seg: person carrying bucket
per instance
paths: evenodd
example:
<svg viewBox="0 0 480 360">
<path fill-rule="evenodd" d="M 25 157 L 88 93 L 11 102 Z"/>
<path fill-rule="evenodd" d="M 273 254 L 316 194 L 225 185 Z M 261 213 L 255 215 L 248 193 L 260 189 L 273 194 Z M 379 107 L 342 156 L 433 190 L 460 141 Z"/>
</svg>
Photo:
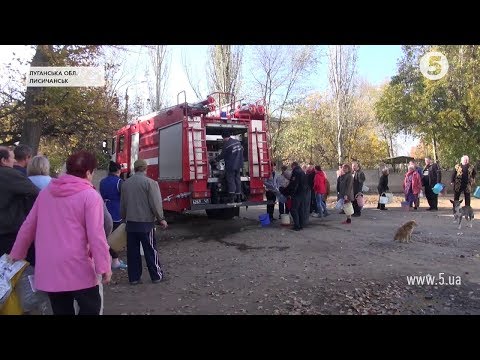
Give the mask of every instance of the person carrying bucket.
<svg viewBox="0 0 480 360">
<path fill-rule="evenodd" d="M 377 187 L 378 192 L 379 196 L 379 200 L 378 202 L 377 209 L 382 210 L 387 210 L 389 209 L 385 208 L 385 204 L 381 199 L 382 194 L 383 194 L 389 190 L 388 183 L 388 179 L 389 171 L 387 167 L 382 170 L 382 174 L 379 180 L 379 183 Z"/>
<path fill-rule="evenodd" d="M 425 188 L 425 196 L 427 199 L 429 205 L 428 211 L 438 211 L 438 194 L 433 191 L 433 187 L 437 184 L 441 184 L 441 171 L 438 164 L 432 162 L 432 159 L 429 157 L 425 157 L 425 166 L 423 170 L 422 180 L 422 184 Z"/>
<path fill-rule="evenodd" d="M 351 217 L 354 212 L 352 203 L 354 200 L 353 185 L 353 181 L 352 170 L 349 164 L 344 164 L 342 167 L 342 171 L 344 175 L 340 180 L 339 189 L 339 193 L 340 199 L 343 199 L 344 201 L 343 211 L 347 216 L 346 220 L 341 223 L 344 224 L 351 224 Z"/>
</svg>

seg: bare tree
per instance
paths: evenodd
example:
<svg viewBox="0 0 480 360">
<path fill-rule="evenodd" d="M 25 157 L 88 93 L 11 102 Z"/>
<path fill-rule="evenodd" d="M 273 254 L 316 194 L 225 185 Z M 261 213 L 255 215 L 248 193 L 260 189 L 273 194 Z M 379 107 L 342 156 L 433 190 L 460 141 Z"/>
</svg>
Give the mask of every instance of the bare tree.
<svg viewBox="0 0 480 360">
<path fill-rule="evenodd" d="M 195 75 L 191 65 L 188 61 L 186 56 L 184 52 L 182 50 L 182 62 L 185 72 L 188 81 L 198 101 L 202 100 L 206 98 L 206 94 L 201 90 L 202 88 L 202 83 Z"/>
<path fill-rule="evenodd" d="M 126 48 L 117 46 L 110 46 L 105 49 L 102 58 L 103 66 L 105 70 L 106 85 L 107 95 L 110 97 L 117 97 L 121 89 L 134 80 L 134 76 L 129 73 L 126 67 L 126 58 L 128 50 Z"/>
<path fill-rule="evenodd" d="M 236 98 L 241 86 L 241 71 L 243 56 L 243 46 L 225 45 L 212 45 L 210 48 L 210 59 L 208 68 L 209 80 L 209 86 L 212 92 L 216 91 L 234 95 Z M 232 100 L 228 94 L 224 100 L 228 103 Z"/>
<path fill-rule="evenodd" d="M 111 104 L 117 108 L 120 108 L 120 103 L 124 103 L 123 105 L 124 109 L 122 118 L 125 125 L 128 121 L 129 98 L 128 93 L 129 84 L 133 82 L 135 76 L 129 73 L 126 66 L 126 58 L 127 54 L 130 50 L 124 47 L 115 46 L 111 46 L 106 48 L 103 55 L 103 64 L 105 71 L 106 86 L 105 87 L 106 94 L 108 99 L 111 99 Z M 126 88 L 124 97 L 120 94 L 123 88 Z"/>
<path fill-rule="evenodd" d="M 270 46 L 256 46 L 254 50 L 254 69 L 252 72 L 256 86 L 265 102 L 267 113 L 267 119 L 270 130 L 270 144 L 272 148 L 272 152 L 275 158 L 279 142 L 279 135 L 284 125 L 284 115 L 287 106 L 294 96 L 299 94 L 300 87 L 302 80 L 312 69 L 317 60 L 316 48 L 313 46 L 283 46 L 274 45 Z"/>
<path fill-rule="evenodd" d="M 343 163 L 344 155 L 344 134 L 350 115 L 355 86 L 355 78 L 358 50 L 357 46 L 334 45 L 329 47 L 329 80 L 330 88 L 335 104 L 335 114 L 337 126 L 337 148 L 338 164 Z"/>
<path fill-rule="evenodd" d="M 147 46 L 154 75 L 154 79 L 153 90 L 151 87 L 149 82 L 150 102 L 152 111 L 157 111 L 164 107 L 165 107 L 167 101 L 166 96 L 166 86 L 168 82 L 169 68 L 169 54 L 167 45 L 154 45 L 152 46 Z"/>
<path fill-rule="evenodd" d="M 394 140 L 395 136 L 394 132 L 390 130 L 384 125 L 380 125 L 379 127 L 379 131 L 382 138 L 386 141 L 388 145 L 388 149 L 389 157 L 391 158 L 395 157 L 395 149 L 396 145 Z"/>
</svg>

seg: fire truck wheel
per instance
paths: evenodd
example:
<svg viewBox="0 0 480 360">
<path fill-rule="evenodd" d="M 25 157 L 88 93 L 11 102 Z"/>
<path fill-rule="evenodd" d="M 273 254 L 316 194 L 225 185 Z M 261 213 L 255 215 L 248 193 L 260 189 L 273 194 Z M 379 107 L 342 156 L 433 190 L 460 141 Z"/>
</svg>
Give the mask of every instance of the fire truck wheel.
<svg viewBox="0 0 480 360">
<path fill-rule="evenodd" d="M 207 209 L 205 210 L 208 217 L 208 218 L 212 219 L 216 219 L 225 220 L 231 219 L 235 216 L 239 216 L 240 208 L 238 207 L 232 207 L 234 208 L 216 209 Z"/>
</svg>

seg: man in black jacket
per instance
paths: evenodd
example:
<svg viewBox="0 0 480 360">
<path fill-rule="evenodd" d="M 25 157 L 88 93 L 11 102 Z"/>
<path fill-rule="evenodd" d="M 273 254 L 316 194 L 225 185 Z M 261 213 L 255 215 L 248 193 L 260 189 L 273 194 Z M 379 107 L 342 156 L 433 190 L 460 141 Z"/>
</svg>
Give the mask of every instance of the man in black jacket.
<svg viewBox="0 0 480 360">
<path fill-rule="evenodd" d="M 227 184 L 227 188 L 229 195 L 228 203 L 241 202 L 241 182 L 240 171 L 243 167 L 244 160 L 243 159 L 243 147 L 240 142 L 240 141 L 230 137 L 231 135 L 229 129 L 224 129 L 222 132 L 222 137 L 224 141 L 221 153 L 216 157 L 216 161 L 224 159 L 225 163 L 225 173 Z"/>
<path fill-rule="evenodd" d="M 292 205 L 290 210 L 294 223 L 293 230 L 298 231 L 302 229 L 305 223 L 305 213 L 304 209 L 306 198 L 305 198 L 307 183 L 306 175 L 297 162 L 293 162 L 291 166 L 292 168 L 292 172 L 289 185 L 287 187 L 285 192 L 291 196 L 292 200 Z"/>
<path fill-rule="evenodd" d="M 425 166 L 423 170 L 422 184 L 425 188 L 425 195 L 427 199 L 429 206 L 428 211 L 438 211 L 438 194 L 435 194 L 432 189 L 437 183 L 441 183 L 441 171 L 439 167 L 436 163 L 433 163 L 430 157 L 425 157 Z"/>
<path fill-rule="evenodd" d="M 19 144 L 21 145 L 16 146 L 14 150 L 14 154 L 15 162 L 13 168 L 20 172 L 24 175 L 27 176 L 27 167 L 32 158 L 33 151 L 31 147 L 27 145 L 23 144 Z"/>
<path fill-rule="evenodd" d="M 0 256 L 6 253 L 10 253 L 16 238 L 16 236 L 21 226 L 32 207 L 40 190 L 25 176 L 20 172 L 13 168 L 14 162 L 14 152 L 6 147 L 0 145 Z M 34 266 L 34 261 L 33 244 L 27 255 L 26 260 Z"/>
</svg>

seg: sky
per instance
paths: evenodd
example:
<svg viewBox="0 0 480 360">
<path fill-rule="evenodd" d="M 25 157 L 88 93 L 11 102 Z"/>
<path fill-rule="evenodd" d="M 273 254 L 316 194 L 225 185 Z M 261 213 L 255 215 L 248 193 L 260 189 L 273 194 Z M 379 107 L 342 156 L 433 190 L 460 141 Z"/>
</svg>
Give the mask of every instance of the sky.
<svg viewBox="0 0 480 360">
<path fill-rule="evenodd" d="M 370 83 L 379 84 L 389 81 L 391 76 L 395 75 L 397 68 L 397 61 L 402 55 L 401 46 L 393 45 L 370 45 L 366 46 L 359 46 L 358 63 L 359 75 L 367 79 Z"/>
<path fill-rule="evenodd" d="M 185 90 L 188 102 L 196 101 L 195 95 L 189 84 L 183 65 L 183 58 L 187 59 L 193 73 L 202 83 L 206 83 L 204 70 L 207 56 L 208 45 L 169 45 L 170 67 L 167 95 L 171 104 L 177 103 L 177 93 Z M 401 45 L 359 45 L 357 70 L 359 77 L 366 80 L 373 85 L 380 85 L 388 81 L 396 73 L 397 61 L 402 56 Z M 148 59 L 146 55 L 146 50 L 141 50 L 136 46 L 129 46 L 125 59 L 128 70 L 123 81 L 122 91 L 128 86 L 130 96 L 138 94 L 148 94 L 145 71 L 148 66 Z M 31 59 L 33 55 L 33 50 L 23 45 L 16 46 L 8 45 L 0 45 L 0 86 L 6 81 L 6 72 L 2 66 L 10 61 L 13 52 L 22 59 Z M 315 74 L 309 79 L 310 91 L 323 91 L 328 87 L 327 72 L 327 61 L 323 60 Z M 411 146 L 415 144 L 416 140 L 409 137 L 402 136 L 396 141 L 400 144 L 399 155 L 408 155 Z M 28 71 L 28 66 L 24 66 L 24 72 Z M 248 64 L 244 70 L 248 72 Z"/>
<path fill-rule="evenodd" d="M 198 78 L 205 77 L 204 69 L 207 56 L 208 45 L 169 45 L 170 59 L 170 74 L 168 82 L 170 101 L 176 100 L 176 96 L 180 91 L 185 90 L 187 94 L 187 101 L 192 102 L 196 100 L 194 92 L 191 89 L 187 77 L 186 77 L 182 58 L 186 58 L 194 73 Z M 376 45 L 368 45 L 364 46 L 359 46 L 358 61 L 358 75 L 372 84 L 377 85 L 387 82 L 396 72 L 397 59 L 401 56 L 401 46 L 389 45 L 384 46 Z M 128 59 L 128 66 L 132 69 L 131 74 L 138 74 L 134 77 L 141 81 L 145 81 L 144 70 L 147 64 L 141 59 L 145 53 L 139 54 L 137 49 L 133 49 L 131 54 Z M 320 65 L 317 72 L 312 76 L 309 82 L 313 91 L 320 91 L 325 90 L 328 85 L 327 72 L 327 63 L 324 59 Z M 139 84 L 139 91 L 143 90 L 144 85 Z M 248 72 L 248 63 L 243 71 Z"/>
</svg>

